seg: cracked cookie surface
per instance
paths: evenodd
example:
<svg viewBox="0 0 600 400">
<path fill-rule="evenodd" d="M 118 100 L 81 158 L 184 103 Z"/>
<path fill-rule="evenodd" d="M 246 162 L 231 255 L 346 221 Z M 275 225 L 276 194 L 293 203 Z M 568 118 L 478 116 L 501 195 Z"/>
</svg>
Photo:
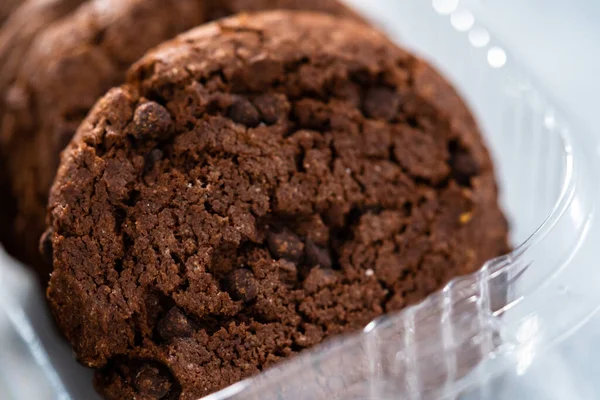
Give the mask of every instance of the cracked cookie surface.
<svg viewBox="0 0 600 400">
<path fill-rule="evenodd" d="M 44 228 L 48 194 L 59 163 L 60 153 L 74 135 L 75 131 L 94 103 L 112 87 L 123 83 L 127 69 L 149 49 L 174 36 L 205 22 L 237 12 L 273 9 L 301 9 L 327 12 L 357 18 L 355 14 L 336 0 L 55 0 L 28 0 L 16 13 L 20 18 L 12 18 L 0 34 L 0 66 L 0 91 L 5 95 L 0 104 L 0 145 L 6 164 L 2 170 L 8 171 L 5 178 L 14 198 L 14 209 L 2 216 L 9 220 L 2 225 L 10 226 L 5 235 L 5 244 L 9 251 L 23 261 L 34 266 L 45 282 L 52 267 L 39 256 L 38 244 Z"/>
<path fill-rule="evenodd" d="M 48 295 L 54 315 L 82 363 L 97 369 L 96 387 L 107 399 L 196 399 L 255 374 L 336 334 L 355 331 L 380 315 L 418 302 L 454 277 L 475 271 L 488 259 L 507 252 L 507 225 L 498 206 L 492 164 L 472 117 L 451 87 L 427 64 L 393 45 L 381 34 L 358 23 L 310 13 L 274 12 L 231 18 L 193 30 L 149 53 L 130 70 L 127 84 L 114 89 L 98 102 L 65 152 L 50 198 L 48 244 L 54 265 Z"/>
</svg>

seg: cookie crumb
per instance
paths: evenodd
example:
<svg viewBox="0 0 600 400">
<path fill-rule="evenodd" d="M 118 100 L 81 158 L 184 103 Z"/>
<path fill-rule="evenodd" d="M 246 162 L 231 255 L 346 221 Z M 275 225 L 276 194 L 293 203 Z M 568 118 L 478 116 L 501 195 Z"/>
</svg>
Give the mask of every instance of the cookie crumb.
<svg viewBox="0 0 600 400">
<path fill-rule="evenodd" d="M 466 213 L 462 213 L 459 218 L 460 223 L 464 225 L 465 224 L 469 223 L 472 219 L 473 217 L 473 213 L 471 212 L 464 212 Z"/>
</svg>

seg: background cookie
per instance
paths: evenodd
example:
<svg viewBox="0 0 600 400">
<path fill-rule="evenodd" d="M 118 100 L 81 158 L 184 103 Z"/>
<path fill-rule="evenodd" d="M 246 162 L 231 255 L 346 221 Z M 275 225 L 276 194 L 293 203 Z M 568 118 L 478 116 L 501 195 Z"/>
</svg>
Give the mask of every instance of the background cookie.
<svg viewBox="0 0 600 400">
<path fill-rule="evenodd" d="M 4 76 L 14 82 L 14 71 L 20 70 L 18 78 L 6 93 L 7 105 L 0 113 L 1 127 L 0 142 L 7 159 L 8 178 L 18 209 L 4 215 L 12 221 L 5 224 L 14 228 L 6 235 L 13 240 L 6 243 L 9 251 L 24 261 L 35 266 L 46 280 L 51 266 L 41 258 L 37 250 L 40 237 L 43 231 L 48 192 L 56 171 L 60 152 L 72 137 L 79 124 L 96 100 L 110 88 L 123 82 L 125 70 L 148 49 L 178 34 L 208 20 L 248 9 L 293 8 L 331 12 L 341 15 L 356 16 L 335 0 L 292 1 L 288 0 L 233 0 L 229 1 L 205 0 L 89 0 L 82 6 L 40 33 L 24 61 L 20 57 L 29 47 L 29 43 L 11 45 L 12 54 L 19 53 L 18 57 L 5 58 L 11 67 L 0 65 L 0 77 Z M 23 29 L 37 31 L 54 19 L 49 11 L 33 18 L 19 20 Z M 71 6 L 82 1 L 57 1 L 32 1 L 30 6 L 42 4 L 62 4 Z M 61 6 L 60 11 L 71 10 Z M 7 26 L 5 30 L 13 31 Z"/>
<path fill-rule="evenodd" d="M 18 6 L 23 0 L 3 0 L 0 4 L 0 28 L 5 21 Z"/>
<path fill-rule="evenodd" d="M 54 269 L 47 294 L 58 322 L 84 364 L 98 369 L 96 386 L 107 399 L 196 399 L 258 372 L 335 334 L 356 330 L 386 311 L 395 311 L 420 300 L 456 276 L 474 271 L 486 260 L 507 251 L 507 225 L 498 207 L 492 165 L 474 121 L 451 87 L 428 65 L 394 46 L 384 36 L 361 24 L 317 14 L 276 12 L 233 18 L 199 28 L 159 47 L 132 68 L 127 85 L 111 90 L 93 109 L 65 152 L 50 198 L 49 252 L 54 254 Z"/>
<path fill-rule="evenodd" d="M 23 246 L 23 234 L 28 228 L 21 219 L 16 222 L 14 218 L 17 212 L 16 201 L 11 194 L 11 186 L 6 172 L 11 164 L 8 160 L 13 160 L 13 156 L 18 156 L 9 145 L 12 141 L 19 122 L 14 115 L 7 113 L 7 103 L 18 107 L 25 100 L 20 89 L 8 90 L 15 82 L 16 76 L 22 66 L 23 60 L 32 43 L 39 33 L 45 29 L 48 25 L 74 10 L 84 0 L 30 0 L 23 2 L 12 14 L 0 30 L 0 190 L 3 194 L 0 199 L 0 241 L 18 258 L 27 261 L 39 261 L 39 254 L 36 250 L 34 238 L 30 238 L 29 246 Z M 18 2 L 2 0 L 0 7 L 4 10 L 8 10 L 8 6 L 16 6 Z M 20 139 L 27 144 L 31 138 L 27 136 Z M 15 237 L 15 230 L 22 233 Z M 33 236 L 40 233 L 32 232 Z"/>
<path fill-rule="evenodd" d="M 348 8 L 342 3 L 338 1 L 302 0 L 207 0 L 207 12 L 209 20 L 213 20 L 242 12 L 254 12 L 266 10 L 284 9 L 293 10 L 312 10 L 355 19 L 361 19 L 358 15 Z"/>
</svg>

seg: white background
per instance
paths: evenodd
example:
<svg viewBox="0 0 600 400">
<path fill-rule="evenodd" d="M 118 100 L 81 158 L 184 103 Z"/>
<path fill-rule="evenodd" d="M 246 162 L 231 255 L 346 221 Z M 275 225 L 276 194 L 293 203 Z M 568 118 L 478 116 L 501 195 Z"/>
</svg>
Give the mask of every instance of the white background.
<svg viewBox="0 0 600 400">
<path fill-rule="evenodd" d="M 600 135 L 600 1 L 596 0 L 470 0 L 486 17 L 487 24 L 504 40 L 505 44 L 539 76 L 554 95 L 565 107 L 585 124 L 590 132 Z"/>
</svg>

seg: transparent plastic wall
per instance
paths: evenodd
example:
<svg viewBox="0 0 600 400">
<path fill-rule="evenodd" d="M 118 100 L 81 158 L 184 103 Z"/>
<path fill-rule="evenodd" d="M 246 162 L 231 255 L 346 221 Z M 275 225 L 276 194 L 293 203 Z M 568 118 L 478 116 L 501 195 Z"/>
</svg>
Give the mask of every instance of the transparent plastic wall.
<svg viewBox="0 0 600 400">
<path fill-rule="evenodd" d="M 559 369 L 552 374 L 536 372 L 539 365 L 560 365 L 564 345 L 594 314 L 600 304 L 600 276 L 595 261 L 600 254 L 600 227 L 595 219 L 600 171 L 597 161 L 595 138 L 576 127 L 509 50 L 501 44 L 467 3 L 456 0 L 351 0 L 352 4 L 369 16 L 399 42 L 433 62 L 458 87 L 477 116 L 496 163 L 504 208 L 510 220 L 514 253 L 488 262 L 477 274 L 457 279 L 427 300 L 396 315 L 387 316 L 369 324 L 362 333 L 333 340 L 305 354 L 211 396 L 207 400 L 288 400 L 322 400 L 537 399 L 597 399 L 577 385 L 572 370 Z M 13 263 L 0 267 L 0 339 L 4 345 L 0 347 L 0 391 L 3 399 L 67 399 L 94 398 L 90 373 L 76 365 L 67 346 L 55 335 L 33 278 Z"/>
</svg>

